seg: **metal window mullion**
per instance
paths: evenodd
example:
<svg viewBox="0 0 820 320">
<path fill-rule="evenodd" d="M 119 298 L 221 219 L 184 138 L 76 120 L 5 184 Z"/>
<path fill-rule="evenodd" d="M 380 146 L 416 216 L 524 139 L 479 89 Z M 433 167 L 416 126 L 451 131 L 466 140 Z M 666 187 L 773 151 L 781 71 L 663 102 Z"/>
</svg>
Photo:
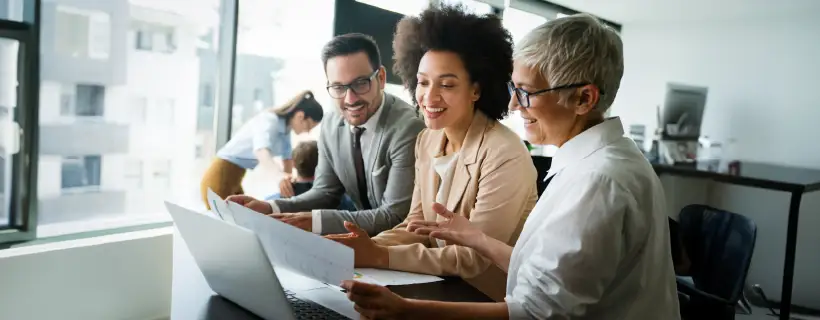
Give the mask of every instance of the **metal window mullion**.
<svg viewBox="0 0 820 320">
<path fill-rule="evenodd" d="M 236 45 L 238 24 L 239 0 L 221 0 L 220 11 L 220 23 L 218 43 L 217 62 L 218 68 L 217 72 L 216 87 L 217 96 L 214 121 L 216 149 L 218 150 L 228 142 L 231 134 L 232 112 L 234 93 L 234 85 L 236 58 Z"/>
</svg>

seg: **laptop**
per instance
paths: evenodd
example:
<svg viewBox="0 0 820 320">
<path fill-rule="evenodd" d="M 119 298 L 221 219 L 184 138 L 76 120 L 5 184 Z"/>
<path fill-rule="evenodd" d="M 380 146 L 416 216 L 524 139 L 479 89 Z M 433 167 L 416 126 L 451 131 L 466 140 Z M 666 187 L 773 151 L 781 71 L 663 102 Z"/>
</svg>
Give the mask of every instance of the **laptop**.
<svg viewBox="0 0 820 320">
<path fill-rule="evenodd" d="M 205 214 L 190 210 L 165 201 L 166 206 L 195 261 L 211 289 L 221 296 L 265 319 L 284 319 L 288 320 L 307 319 L 352 319 L 304 297 L 307 295 L 316 297 L 329 296 L 337 301 L 342 293 L 328 295 L 324 290 L 333 290 L 329 288 L 316 289 L 317 293 L 308 294 L 294 293 L 284 289 L 260 242 L 252 231 Z"/>
</svg>

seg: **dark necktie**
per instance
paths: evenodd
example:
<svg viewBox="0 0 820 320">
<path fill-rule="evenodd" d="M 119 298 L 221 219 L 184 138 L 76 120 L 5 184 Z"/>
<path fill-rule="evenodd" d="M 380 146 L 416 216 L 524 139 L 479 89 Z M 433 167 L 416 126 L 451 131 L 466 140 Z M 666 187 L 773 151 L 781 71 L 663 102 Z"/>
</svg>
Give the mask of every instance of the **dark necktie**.
<svg viewBox="0 0 820 320">
<path fill-rule="evenodd" d="M 365 210 L 368 210 L 372 208 L 367 197 L 367 189 L 362 151 L 361 144 L 361 137 L 365 129 L 358 127 L 353 127 L 353 158 L 356 172 L 359 195 L 360 195 L 360 201 Z"/>
</svg>

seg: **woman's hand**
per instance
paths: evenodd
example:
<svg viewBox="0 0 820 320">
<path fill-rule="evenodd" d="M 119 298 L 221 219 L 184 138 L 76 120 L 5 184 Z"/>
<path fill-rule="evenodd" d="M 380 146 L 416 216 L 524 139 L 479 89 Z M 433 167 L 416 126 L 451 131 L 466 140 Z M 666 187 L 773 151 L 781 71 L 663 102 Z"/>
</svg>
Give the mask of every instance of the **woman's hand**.
<svg viewBox="0 0 820 320">
<path fill-rule="evenodd" d="M 407 231 L 422 235 L 428 235 L 435 238 L 447 241 L 448 243 L 460 245 L 472 248 L 480 251 L 481 247 L 486 243 L 486 235 L 479 229 L 472 225 L 468 219 L 463 216 L 455 214 L 446 209 L 446 207 L 438 203 L 434 203 L 432 209 L 439 215 L 446 219 L 443 221 L 411 221 L 407 227 Z"/>
<path fill-rule="evenodd" d="M 369 236 L 366 232 L 353 223 L 345 221 L 344 226 L 351 233 L 328 235 L 324 237 L 333 240 L 354 249 L 354 267 L 375 268 L 385 269 L 389 267 L 389 253 L 386 247 L 376 244 Z"/>
<path fill-rule="evenodd" d="M 410 318 L 409 311 L 409 301 L 395 294 L 385 287 L 371 284 L 349 280 L 343 282 L 341 286 L 347 290 L 347 295 L 350 300 L 354 302 L 354 309 L 367 319 L 401 319 Z"/>
</svg>

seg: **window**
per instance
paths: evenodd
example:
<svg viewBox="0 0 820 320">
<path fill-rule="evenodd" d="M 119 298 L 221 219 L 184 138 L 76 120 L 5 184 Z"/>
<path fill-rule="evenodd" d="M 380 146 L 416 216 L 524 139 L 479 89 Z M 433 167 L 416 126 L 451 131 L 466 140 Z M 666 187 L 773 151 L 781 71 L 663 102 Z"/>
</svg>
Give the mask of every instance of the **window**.
<svg viewBox="0 0 820 320">
<path fill-rule="evenodd" d="M 517 44 L 529 31 L 546 22 L 548 19 L 539 15 L 511 7 L 507 7 L 503 12 L 503 25 L 512 35 L 514 43 Z M 500 122 L 507 126 L 523 138 L 525 137 L 525 129 L 523 121 L 518 111 L 512 111 L 509 116 Z"/>
<path fill-rule="evenodd" d="M 404 0 L 400 1 L 390 0 L 356 0 L 359 2 L 368 4 L 376 7 L 410 16 L 411 15 L 415 15 L 427 8 L 430 2 L 429 0 Z"/>
<path fill-rule="evenodd" d="M 174 53 L 176 50 L 176 41 L 174 33 L 174 27 L 165 25 L 161 25 L 147 22 L 140 21 L 134 23 L 132 28 L 133 28 L 135 36 L 135 49 L 139 50 L 163 53 Z"/>
<path fill-rule="evenodd" d="M 0 0 L 0 20 L 7 20 L 19 22 L 23 20 L 23 0 Z"/>
<path fill-rule="evenodd" d="M 131 104 L 131 111 L 130 118 L 133 122 L 131 123 L 138 124 L 144 124 L 146 121 L 146 116 L 148 105 L 148 99 L 144 96 L 136 96 L 132 97 Z"/>
<path fill-rule="evenodd" d="M 444 4 L 462 4 L 468 9 L 477 14 L 493 14 L 493 7 L 489 4 L 480 1 L 474 0 L 438 0 Z"/>
<path fill-rule="evenodd" d="M 23 183 L 32 171 L 28 160 L 30 152 L 27 145 L 20 143 L 30 138 L 31 132 L 24 118 L 32 110 L 28 103 L 37 97 L 36 83 L 27 75 L 38 69 L 37 60 L 38 49 L 35 45 L 35 30 L 33 22 L 34 1 L 12 0 L 2 0 L 0 4 L 0 242 L 29 240 L 35 237 L 35 229 L 29 226 L 37 217 L 29 213 L 21 203 L 29 194 Z"/>
<path fill-rule="evenodd" d="M 139 189 L 143 188 L 143 161 L 140 159 L 129 159 L 125 166 L 124 176 L 126 180 L 126 189 Z"/>
<path fill-rule="evenodd" d="M 97 85 L 92 85 L 80 84 L 78 85 L 65 85 L 61 86 L 60 100 L 60 115 L 70 117 L 102 117 L 104 112 L 105 91 L 104 87 Z"/>
<path fill-rule="evenodd" d="M 213 107 L 214 105 L 214 94 L 213 85 L 209 83 L 208 83 L 201 85 L 201 95 L 200 100 L 203 107 Z"/>
<path fill-rule="evenodd" d="M 71 191 L 79 189 L 95 191 L 99 189 L 100 185 L 101 171 L 101 157 L 98 155 L 89 155 L 85 156 L 67 156 L 62 159 L 61 168 L 61 187 L 63 191 Z"/>
<path fill-rule="evenodd" d="M 53 24 L 55 32 L 56 49 L 60 54 L 78 58 L 103 59 L 108 59 L 110 51 L 111 41 L 111 27 L 110 16 L 105 12 L 93 10 L 84 10 L 66 6 L 58 5 L 54 17 Z"/>
<path fill-rule="evenodd" d="M 0 76 L 0 191 L 0 230 L 4 229 L 9 226 L 10 220 L 10 211 L 11 169 L 14 144 L 12 140 L 14 124 L 10 115 L 16 106 L 17 95 L 14 77 Z M 12 74 L 17 74 L 17 56 L 19 48 L 19 42 L 10 39 L 0 38 L 0 68 L 7 70 Z M 5 64 L 6 61 L 12 62 L 14 64 Z"/>
<path fill-rule="evenodd" d="M 131 7 L 124 11 L 120 5 L 112 6 L 106 1 L 82 1 L 83 9 L 43 5 L 42 39 L 56 42 L 54 52 L 43 51 L 40 56 L 43 62 L 82 63 L 84 72 L 54 76 L 54 69 L 40 79 L 39 125 L 41 129 L 37 167 L 38 237 L 89 231 L 81 228 L 112 228 L 137 223 L 165 221 L 169 218 L 162 201 L 168 199 L 192 208 L 202 208 L 199 185 L 202 174 L 216 152 L 206 144 L 216 142 L 204 140 L 213 136 L 214 126 L 198 127 L 199 113 L 212 112 L 200 106 L 200 85 L 207 82 L 221 86 L 216 78 L 221 54 L 216 47 L 203 49 L 195 45 L 204 35 L 227 33 L 234 23 L 222 24 L 222 17 L 233 17 L 224 13 L 219 6 L 232 1 L 206 1 L 196 6 L 179 5 L 179 1 L 134 1 L 116 2 Z M 110 56 L 106 63 L 88 62 L 102 51 Z M 97 117 L 95 123 L 63 121 L 75 117 L 82 118 Z M 156 55 L 134 54 L 144 50 L 163 55 L 160 60 Z M 208 89 L 212 104 L 216 86 Z M 196 158 L 196 145 L 205 145 Z"/>
<path fill-rule="evenodd" d="M 76 99 L 74 116 L 103 116 L 104 102 L 105 88 L 97 85 L 77 85 L 76 90 Z"/>
<path fill-rule="evenodd" d="M 334 109 L 325 87 L 325 75 L 323 66 L 317 55 L 325 44 L 333 37 L 335 0 L 276 1 L 264 0 L 241 0 L 240 5 L 237 38 L 236 63 L 237 67 L 232 114 L 232 129 L 234 133 L 259 112 L 259 104 L 255 104 L 253 100 L 260 97 L 262 101 L 272 101 L 273 106 L 281 105 L 303 90 L 311 90 L 320 104 L 328 110 Z M 245 191 L 252 194 L 256 192 L 263 197 L 271 194 L 277 191 L 277 186 L 268 182 L 278 180 L 281 172 L 254 172 L 249 173 L 250 177 L 245 182 Z M 427 0 L 414 1 L 408 0 L 397 1 L 382 0 L 381 3 L 390 6 L 411 6 L 422 2 L 426 4 Z M 315 139 L 319 131 L 318 126 L 312 133 L 292 139 Z M 299 43 L 299 45 L 282 46 L 281 43 Z M 260 179 L 253 179 L 263 175 Z"/>
</svg>

